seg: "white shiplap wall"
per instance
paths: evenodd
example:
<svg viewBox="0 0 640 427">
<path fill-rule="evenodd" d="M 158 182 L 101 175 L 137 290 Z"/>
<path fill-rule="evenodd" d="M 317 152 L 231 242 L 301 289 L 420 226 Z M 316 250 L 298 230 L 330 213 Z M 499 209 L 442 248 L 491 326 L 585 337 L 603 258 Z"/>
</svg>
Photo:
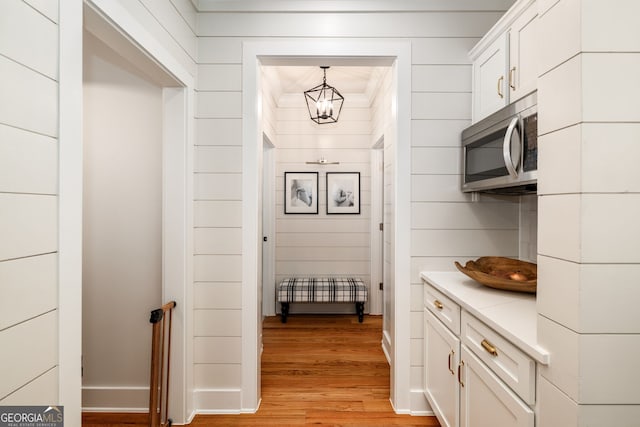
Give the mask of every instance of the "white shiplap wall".
<svg viewBox="0 0 640 427">
<path fill-rule="evenodd" d="M 412 44 L 412 150 L 411 193 L 412 207 L 411 282 L 395 286 L 411 286 L 411 342 L 412 390 L 422 390 L 422 288 L 418 272 L 427 269 L 454 269 L 453 262 L 488 254 L 518 256 L 518 211 L 516 203 L 487 197 L 473 204 L 469 196 L 460 193 L 459 132 L 470 123 L 470 66 L 466 53 L 505 11 L 505 2 L 484 2 L 481 7 L 468 5 L 473 11 L 451 11 L 394 13 L 313 13 L 314 26 L 306 25 L 308 16 L 303 13 L 202 13 L 198 17 L 199 50 L 199 82 L 219 80 L 233 67 L 240 73 L 243 41 L 297 37 L 312 43 L 314 39 L 339 37 L 368 39 L 408 38 Z M 208 89 L 198 95 L 198 144 L 235 147 L 241 142 L 240 111 L 241 85 L 232 78 L 226 86 Z M 222 397 L 229 384 L 240 388 L 239 358 L 231 358 L 219 349 L 227 345 L 238 353 L 241 336 L 212 335 L 196 338 L 196 372 L 203 372 L 211 363 L 218 372 L 226 372 L 224 379 L 209 376 L 200 384 L 219 394 L 217 398 L 207 400 L 201 409 L 227 409 L 234 404 Z M 239 208 L 242 171 L 234 168 L 234 172 L 214 170 L 196 175 L 196 212 L 202 202 L 215 203 L 221 208 L 209 214 L 215 218 L 215 228 L 237 228 L 239 218 L 230 211 Z M 214 254 L 196 254 L 198 285 L 215 293 L 223 293 L 218 287 L 241 281 L 240 254 L 222 252 Z M 300 122 L 285 120 L 278 128 L 278 146 L 282 147 L 281 164 L 301 162 L 300 156 L 292 154 L 285 148 L 310 143 L 295 137 L 296 133 L 309 133 Z M 312 160 L 321 154 L 316 148 L 304 150 Z M 209 310 L 218 310 L 215 300 L 201 303 Z M 412 402 L 412 410 L 425 410 L 424 402 Z M 341 154 L 342 158 L 358 158 L 347 151 Z M 235 302 L 239 304 L 241 292 L 237 288 Z M 305 227 L 304 219 L 298 219 L 298 226 Z M 227 103 L 226 108 L 219 108 L 218 101 Z M 313 267 L 303 264 L 304 272 Z M 352 132 L 359 135 L 364 129 Z"/>
<path fill-rule="evenodd" d="M 0 134 L 0 251 L 0 347 L 4 349 L 0 356 L 0 405 L 53 404 L 58 403 L 57 240 L 57 185 L 58 51 L 58 30 L 57 1 L 51 1 L 46 4 L 11 0 L 0 3 Z"/>
<path fill-rule="evenodd" d="M 538 2 L 540 45 L 538 92 L 539 126 L 539 227 L 538 342 L 551 354 L 551 364 L 540 367 L 537 385 L 539 409 L 536 422 L 541 425 L 606 426 L 631 426 L 637 424 L 640 413 L 640 395 L 637 385 L 640 377 L 636 359 L 640 353 L 640 314 L 638 310 L 640 263 L 640 173 L 635 161 L 640 153 L 640 110 L 637 105 L 640 94 L 640 31 L 634 20 L 640 13 L 640 3 L 631 1 L 611 3 L 561 0 Z M 564 43 L 555 43 L 561 33 Z"/>
</svg>

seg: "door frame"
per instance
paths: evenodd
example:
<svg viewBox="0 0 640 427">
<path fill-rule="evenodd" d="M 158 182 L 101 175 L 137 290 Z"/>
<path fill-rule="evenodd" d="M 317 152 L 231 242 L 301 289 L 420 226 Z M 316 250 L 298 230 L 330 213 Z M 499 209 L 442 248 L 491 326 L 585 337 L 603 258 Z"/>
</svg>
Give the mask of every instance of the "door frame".
<svg viewBox="0 0 640 427">
<path fill-rule="evenodd" d="M 260 395 L 259 336 L 261 318 L 255 315 L 260 311 L 261 302 L 258 297 L 260 252 L 262 240 L 259 234 L 261 221 L 258 203 L 261 186 L 261 174 L 257 174 L 262 163 L 262 107 L 260 65 L 264 59 L 299 59 L 306 58 L 327 59 L 346 58 L 367 61 L 385 59 L 393 62 L 392 88 L 394 93 L 392 109 L 395 120 L 394 151 L 394 199 L 392 203 L 394 214 L 392 235 L 394 240 L 393 255 L 393 285 L 393 336 L 391 366 L 391 402 L 396 413 L 409 413 L 411 409 L 410 386 L 410 198 L 411 72 L 411 42 L 407 40 L 316 39 L 311 42 L 307 39 L 289 39 L 283 40 L 243 42 L 242 80 L 243 176 L 242 188 L 243 200 L 242 229 L 243 249 L 242 266 L 243 272 L 242 315 L 242 394 L 241 411 L 254 412 L 259 406 Z"/>
<path fill-rule="evenodd" d="M 371 216 L 370 239 L 370 270 L 371 284 L 369 310 L 370 314 L 379 315 L 383 315 L 383 290 L 379 288 L 379 284 L 384 284 L 384 262 L 383 249 L 384 245 L 383 232 L 380 225 L 384 223 L 384 139 L 384 135 L 382 135 L 371 148 Z"/>
<path fill-rule="evenodd" d="M 173 317 L 172 338 L 175 344 L 171 359 L 170 414 L 177 424 L 185 423 L 193 416 L 192 307 L 188 283 L 192 283 L 193 271 L 192 228 L 193 170 L 193 155 L 190 149 L 193 145 L 193 113 L 195 79 L 149 31 L 118 3 L 108 0 L 64 0 L 59 7 L 60 34 L 59 145 L 59 243 L 58 275 L 59 301 L 58 309 L 59 345 L 59 404 L 65 405 L 65 419 L 71 425 L 81 425 L 82 397 L 81 358 L 82 352 L 82 245 L 83 171 L 82 123 L 83 109 L 82 46 L 85 8 L 99 18 L 103 32 L 115 31 L 135 49 L 148 57 L 162 73 L 166 73 L 176 84 L 163 88 L 163 239 L 163 298 L 179 302 Z"/>
</svg>

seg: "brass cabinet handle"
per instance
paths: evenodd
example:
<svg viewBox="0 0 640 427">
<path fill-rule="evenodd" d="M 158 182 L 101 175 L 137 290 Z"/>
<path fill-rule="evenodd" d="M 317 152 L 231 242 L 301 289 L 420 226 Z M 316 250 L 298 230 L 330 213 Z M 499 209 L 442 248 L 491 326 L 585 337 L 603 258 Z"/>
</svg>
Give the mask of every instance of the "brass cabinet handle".
<svg viewBox="0 0 640 427">
<path fill-rule="evenodd" d="M 504 80 L 504 76 L 500 76 L 497 83 L 497 91 L 500 98 L 504 98 L 504 94 L 502 92 L 502 84 Z"/>
<path fill-rule="evenodd" d="M 496 348 L 490 342 L 485 339 L 483 339 L 481 343 L 481 346 L 489 353 L 494 356 L 498 356 L 498 353 Z"/>
<path fill-rule="evenodd" d="M 461 379 L 461 370 L 464 365 L 464 361 L 462 360 L 461 360 L 458 366 L 458 382 L 460 383 L 461 387 L 463 387 L 465 386 L 463 381 Z"/>
<path fill-rule="evenodd" d="M 438 310 L 442 310 L 444 306 L 443 305 L 439 300 L 434 300 L 433 304 Z"/>
<path fill-rule="evenodd" d="M 451 350 L 448 357 L 448 368 L 449 372 L 453 375 L 455 375 L 455 373 L 452 369 L 452 359 L 455 354 L 455 350 Z"/>
<path fill-rule="evenodd" d="M 516 89 L 515 82 L 515 74 L 516 68 L 514 65 L 509 71 L 509 85 L 513 91 L 514 90 Z"/>
</svg>

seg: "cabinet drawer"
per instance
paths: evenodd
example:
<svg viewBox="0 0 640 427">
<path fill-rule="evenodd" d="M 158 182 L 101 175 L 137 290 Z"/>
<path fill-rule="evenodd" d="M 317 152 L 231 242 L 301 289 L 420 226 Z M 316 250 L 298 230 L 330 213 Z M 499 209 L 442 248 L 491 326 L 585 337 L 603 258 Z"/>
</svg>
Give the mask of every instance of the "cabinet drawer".
<svg viewBox="0 0 640 427">
<path fill-rule="evenodd" d="M 456 335 L 460 335 L 460 306 L 452 300 L 428 284 L 425 284 L 424 289 L 424 306 L 430 311 L 440 320 Z"/>
<path fill-rule="evenodd" d="M 462 341 L 475 354 L 523 400 L 530 405 L 535 404 L 535 362 L 521 350 L 509 342 L 482 322 L 465 311 L 462 315 L 461 337 Z"/>
</svg>

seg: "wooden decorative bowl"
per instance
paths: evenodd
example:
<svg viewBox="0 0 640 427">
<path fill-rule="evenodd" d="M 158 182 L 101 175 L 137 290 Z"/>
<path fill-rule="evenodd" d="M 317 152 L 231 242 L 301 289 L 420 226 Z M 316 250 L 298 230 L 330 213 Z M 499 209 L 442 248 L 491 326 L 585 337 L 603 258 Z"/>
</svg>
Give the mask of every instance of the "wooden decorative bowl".
<svg viewBox="0 0 640 427">
<path fill-rule="evenodd" d="M 457 261 L 455 264 L 458 269 L 469 277 L 486 286 L 497 289 L 530 293 L 536 293 L 537 287 L 537 264 L 510 258 L 500 257 L 481 257 L 474 261 L 468 261 L 463 268 Z"/>
</svg>

